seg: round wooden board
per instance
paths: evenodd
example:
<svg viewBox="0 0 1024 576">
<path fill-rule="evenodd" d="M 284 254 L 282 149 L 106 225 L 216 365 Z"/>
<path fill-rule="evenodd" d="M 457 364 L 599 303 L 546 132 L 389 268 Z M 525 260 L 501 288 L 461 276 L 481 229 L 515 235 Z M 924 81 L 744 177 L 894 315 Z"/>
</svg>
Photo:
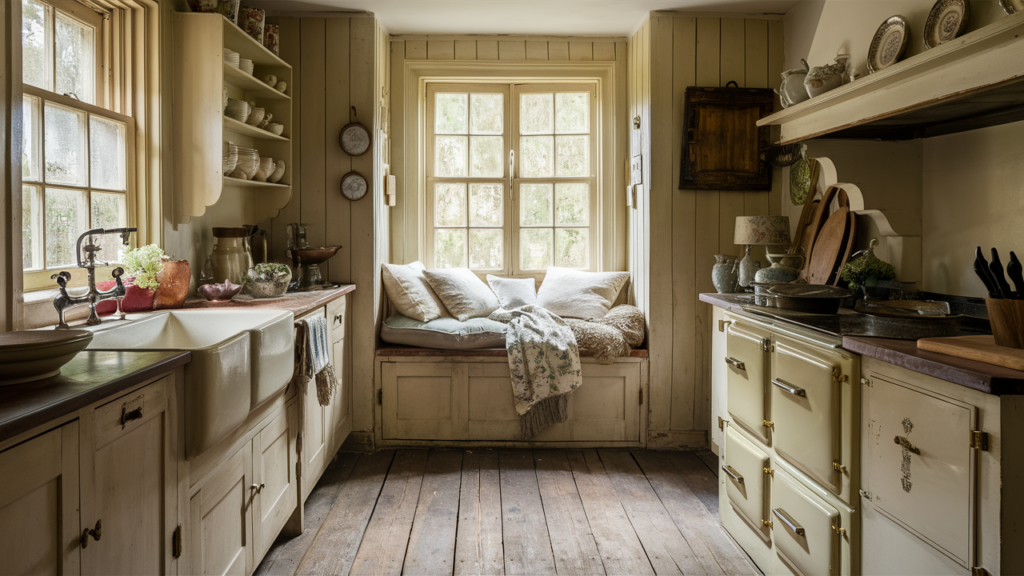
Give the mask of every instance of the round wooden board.
<svg viewBox="0 0 1024 576">
<path fill-rule="evenodd" d="M 826 219 L 833 200 L 839 189 L 834 186 L 831 186 L 825 190 L 820 201 L 816 201 L 817 204 L 811 217 L 810 222 L 804 231 L 801 242 L 801 246 L 806 259 L 806 263 L 801 273 L 801 278 L 809 280 L 810 263 L 813 253 L 815 244 L 822 226 Z"/>
<path fill-rule="evenodd" d="M 856 214 L 850 210 L 848 217 L 849 221 L 847 228 L 847 237 L 844 244 L 844 248 L 841 254 L 841 258 L 835 271 L 835 275 L 832 284 L 838 286 L 842 285 L 841 275 L 842 269 L 849 260 L 853 250 L 853 247 L 856 241 Z"/>
<path fill-rule="evenodd" d="M 840 258 L 844 248 L 843 243 L 849 221 L 849 209 L 841 206 L 837 211 L 831 214 L 822 229 L 815 241 L 808 269 L 808 282 L 812 284 L 827 284 Z"/>
</svg>

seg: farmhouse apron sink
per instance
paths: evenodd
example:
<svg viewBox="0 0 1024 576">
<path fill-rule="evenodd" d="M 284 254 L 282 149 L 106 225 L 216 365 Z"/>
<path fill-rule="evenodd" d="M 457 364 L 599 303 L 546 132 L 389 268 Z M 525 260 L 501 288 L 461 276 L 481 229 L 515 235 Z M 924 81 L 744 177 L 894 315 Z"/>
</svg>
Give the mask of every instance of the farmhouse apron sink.
<svg viewBox="0 0 1024 576">
<path fill-rule="evenodd" d="M 192 352 L 191 362 L 185 366 L 185 397 L 186 455 L 190 460 L 211 447 L 243 423 L 251 410 L 286 387 L 292 376 L 294 348 L 292 311 L 219 310 L 193 310 L 158 313 L 129 323 L 95 331 L 94 337 L 87 350 L 180 350 Z"/>
</svg>

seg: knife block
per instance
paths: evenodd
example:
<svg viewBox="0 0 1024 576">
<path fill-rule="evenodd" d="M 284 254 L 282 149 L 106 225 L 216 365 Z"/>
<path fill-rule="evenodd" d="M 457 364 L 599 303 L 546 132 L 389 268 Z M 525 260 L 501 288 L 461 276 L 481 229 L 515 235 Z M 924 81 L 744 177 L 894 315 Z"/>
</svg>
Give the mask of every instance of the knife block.
<svg viewBox="0 0 1024 576">
<path fill-rule="evenodd" d="M 1024 300 L 1002 299 L 986 299 L 989 318 L 996 345 L 1018 349 L 1024 349 Z"/>
</svg>

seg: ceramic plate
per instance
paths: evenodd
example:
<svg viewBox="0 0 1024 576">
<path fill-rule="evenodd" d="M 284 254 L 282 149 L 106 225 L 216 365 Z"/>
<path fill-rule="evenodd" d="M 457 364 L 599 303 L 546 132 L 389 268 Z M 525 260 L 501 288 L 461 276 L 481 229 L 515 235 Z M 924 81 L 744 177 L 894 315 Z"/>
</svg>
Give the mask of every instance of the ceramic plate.
<svg viewBox="0 0 1024 576">
<path fill-rule="evenodd" d="M 1024 0 L 999 0 L 999 4 L 1009 16 L 1018 12 L 1024 11 Z"/>
<path fill-rule="evenodd" d="M 804 158 L 799 160 L 790 167 L 790 198 L 794 206 L 802 206 L 805 202 L 810 189 L 810 161 Z"/>
<path fill-rule="evenodd" d="M 897 62 L 903 55 L 909 43 L 909 25 L 903 17 L 897 15 L 889 18 L 883 22 L 874 35 L 869 48 L 867 60 L 867 66 L 870 72 L 876 72 L 886 68 Z"/>
<path fill-rule="evenodd" d="M 926 48 L 932 48 L 952 40 L 964 33 L 966 29 L 970 14 L 970 8 L 967 0 L 938 0 L 933 6 L 927 19 L 924 30 L 924 41 Z"/>
</svg>

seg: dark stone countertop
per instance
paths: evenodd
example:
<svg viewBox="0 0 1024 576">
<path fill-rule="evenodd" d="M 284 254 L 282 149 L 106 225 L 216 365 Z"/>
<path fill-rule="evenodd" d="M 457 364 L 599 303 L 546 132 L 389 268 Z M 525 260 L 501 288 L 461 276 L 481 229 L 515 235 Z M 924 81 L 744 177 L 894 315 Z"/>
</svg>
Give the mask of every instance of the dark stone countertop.
<svg viewBox="0 0 1024 576">
<path fill-rule="evenodd" d="M 41 381 L 14 385 L 0 386 L 0 442 L 70 413 L 150 379 L 165 374 L 190 361 L 192 353 L 185 351 L 141 351 L 121 352 L 83 351 L 62 368 L 61 374 Z"/>
<path fill-rule="evenodd" d="M 989 364 L 918 349 L 916 341 L 861 337 L 843 337 L 843 348 L 856 353 L 946 381 L 989 394 L 1002 395 L 1013 395 L 1024 394 L 1024 372 Z"/>
</svg>

